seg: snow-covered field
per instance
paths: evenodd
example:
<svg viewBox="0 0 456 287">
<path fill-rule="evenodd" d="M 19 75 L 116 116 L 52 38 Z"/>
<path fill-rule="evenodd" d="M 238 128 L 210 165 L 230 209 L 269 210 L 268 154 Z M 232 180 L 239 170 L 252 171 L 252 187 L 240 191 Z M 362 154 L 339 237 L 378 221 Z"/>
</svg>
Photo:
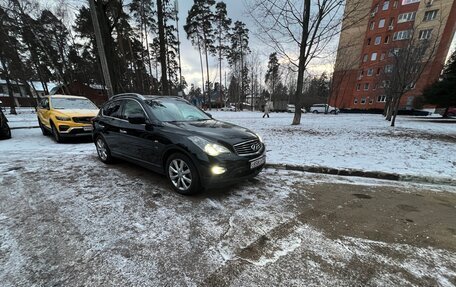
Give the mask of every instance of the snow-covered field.
<svg viewBox="0 0 456 287">
<path fill-rule="evenodd" d="M 247 127 L 258 133 L 263 137 L 268 149 L 268 163 L 278 163 L 323 166 L 344 169 L 358 169 L 368 171 L 378 171 L 396 173 L 402 175 L 408 175 L 451 179 L 456 177 L 456 123 L 445 123 L 431 122 L 428 118 L 410 117 L 398 117 L 397 126 L 393 128 L 379 115 L 348 114 L 326 115 L 304 114 L 300 126 L 291 126 L 293 114 L 281 113 L 271 113 L 271 118 L 262 118 L 262 112 L 232 112 L 210 111 L 215 118 Z"/>
<path fill-rule="evenodd" d="M 212 115 L 217 119 L 237 124 L 249 128 L 262 136 L 267 146 L 269 163 L 292 164 L 311 166 L 321 166 L 342 169 L 356 169 L 368 171 L 395 173 L 404 176 L 417 176 L 449 180 L 456 179 L 456 122 L 446 123 L 434 122 L 425 117 L 398 117 L 397 127 L 392 128 L 383 119 L 381 115 L 370 115 L 354 114 L 324 115 L 304 114 L 300 126 L 291 126 L 292 114 L 284 113 L 271 113 L 271 118 L 262 118 L 262 112 L 233 112 L 211 111 Z M 24 109 L 18 116 L 7 115 L 11 127 L 26 127 L 37 126 L 36 114 Z M 23 134 L 13 131 L 13 137 L 19 136 L 18 145 L 28 145 L 32 142 Z M 38 129 L 32 133 L 39 133 Z"/>
</svg>

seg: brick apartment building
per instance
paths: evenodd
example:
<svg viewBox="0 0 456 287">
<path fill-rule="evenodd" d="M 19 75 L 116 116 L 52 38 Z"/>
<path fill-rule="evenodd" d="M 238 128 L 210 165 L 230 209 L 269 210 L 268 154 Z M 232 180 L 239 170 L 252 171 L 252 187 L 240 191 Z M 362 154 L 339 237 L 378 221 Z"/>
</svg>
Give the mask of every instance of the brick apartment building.
<svg viewBox="0 0 456 287">
<path fill-rule="evenodd" d="M 364 110 L 384 108 L 386 97 L 381 82 L 382 74 L 391 69 L 391 63 L 388 59 L 394 49 L 400 47 L 410 38 L 412 32 L 415 39 L 428 39 L 432 37 L 437 45 L 434 55 L 413 88 L 401 98 L 400 109 L 412 109 L 416 100 L 421 94 L 423 89 L 438 79 L 444 65 L 456 28 L 456 0 L 364 0 L 360 2 L 356 0 L 347 0 L 344 20 L 339 45 L 334 74 L 334 87 L 330 100 L 330 104 L 342 109 L 355 109 Z"/>
</svg>

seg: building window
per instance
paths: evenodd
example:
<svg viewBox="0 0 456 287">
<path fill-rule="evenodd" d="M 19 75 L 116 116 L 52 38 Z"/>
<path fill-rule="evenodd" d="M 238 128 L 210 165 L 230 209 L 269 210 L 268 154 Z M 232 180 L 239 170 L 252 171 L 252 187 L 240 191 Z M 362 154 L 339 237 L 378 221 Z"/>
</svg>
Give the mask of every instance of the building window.
<svg viewBox="0 0 456 287">
<path fill-rule="evenodd" d="M 385 25 L 385 19 L 380 19 L 378 26 L 379 28 L 383 28 Z"/>
<path fill-rule="evenodd" d="M 366 103 L 366 99 L 367 98 L 363 97 L 361 99 L 361 104 L 365 105 L 364 104 Z"/>
<path fill-rule="evenodd" d="M 373 103 L 373 99 L 369 99 L 369 104 L 372 105 Z"/>
<path fill-rule="evenodd" d="M 422 40 L 426 40 L 431 38 L 432 30 L 433 29 L 427 29 L 425 30 L 421 30 L 419 33 L 419 39 Z"/>
<path fill-rule="evenodd" d="M 373 86 L 373 90 L 376 90 L 378 86 L 378 85 L 376 82 Z"/>
<path fill-rule="evenodd" d="M 380 95 L 379 97 L 378 95 L 377 102 L 386 102 L 386 96 L 384 95 Z"/>
<path fill-rule="evenodd" d="M 377 36 L 375 39 L 375 45 L 379 45 L 381 42 L 381 36 Z"/>
<path fill-rule="evenodd" d="M 377 53 L 375 52 L 371 54 L 371 61 L 376 61 L 377 59 Z"/>
<path fill-rule="evenodd" d="M 394 49 L 390 49 L 389 52 L 389 57 L 391 57 L 398 56 L 401 50 L 400 48 L 392 48 Z"/>
<path fill-rule="evenodd" d="M 399 31 L 394 33 L 393 38 L 394 41 L 410 39 L 412 35 L 412 30 L 402 30 L 404 31 Z"/>
<path fill-rule="evenodd" d="M 395 0 L 393 3 L 393 8 L 397 8 L 398 6 L 398 0 Z"/>
<path fill-rule="evenodd" d="M 368 60 L 368 56 L 366 53 L 363 57 L 363 62 L 367 62 Z"/>
<path fill-rule="evenodd" d="M 373 74 L 373 68 L 369 68 L 367 71 L 367 76 L 372 76 Z"/>
<path fill-rule="evenodd" d="M 378 76 L 378 74 L 379 76 L 381 72 L 381 68 L 378 68 L 377 71 L 376 75 Z"/>
<path fill-rule="evenodd" d="M 371 22 L 370 23 L 370 30 L 374 30 L 375 26 L 375 22 L 373 21 Z"/>
<path fill-rule="evenodd" d="M 364 74 L 364 72 L 362 69 L 359 73 L 358 79 L 362 79 Z"/>
<path fill-rule="evenodd" d="M 429 11 L 425 12 L 424 19 L 424 21 L 430 21 L 436 19 L 438 12 L 438 10 L 431 10 L 433 11 Z"/>
<path fill-rule="evenodd" d="M 356 90 L 359 91 L 360 91 L 361 84 L 358 83 L 356 86 Z"/>
<path fill-rule="evenodd" d="M 369 83 L 365 83 L 364 86 L 364 90 L 367 91 L 369 90 Z"/>
<path fill-rule="evenodd" d="M 367 45 L 370 45 L 371 43 L 371 38 L 368 38 L 367 41 Z"/>
<path fill-rule="evenodd" d="M 389 22 L 389 26 L 388 30 L 393 30 L 394 28 L 394 24 L 395 18 L 393 17 L 391 17 Z"/>
<path fill-rule="evenodd" d="M 398 23 L 402 23 L 412 21 L 414 21 L 416 17 L 416 11 L 414 12 L 404 13 L 399 15 L 398 18 Z"/>
<path fill-rule="evenodd" d="M 382 10 L 385 11 L 389 9 L 389 4 L 390 4 L 389 0 L 386 0 L 383 4 Z"/>
<path fill-rule="evenodd" d="M 402 5 L 406 5 L 415 3 L 419 3 L 421 1 L 419 0 L 402 0 Z"/>
<path fill-rule="evenodd" d="M 358 102 L 358 98 L 356 96 L 354 99 L 354 104 L 357 104 Z"/>
<path fill-rule="evenodd" d="M 389 44 L 390 38 L 389 34 L 388 36 L 385 37 L 384 42 L 385 44 Z"/>
<path fill-rule="evenodd" d="M 382 62 L 385 58 L 385 53 L 382 53 L 380 59 Z"/>
<path fill-rule="evenodd" d="M 391 65 L 386 65 L 385 68 L 385 73 L 386 73 L 388 74 L 393 72 L 393 65 L 389 64 Z"/>
</svg>

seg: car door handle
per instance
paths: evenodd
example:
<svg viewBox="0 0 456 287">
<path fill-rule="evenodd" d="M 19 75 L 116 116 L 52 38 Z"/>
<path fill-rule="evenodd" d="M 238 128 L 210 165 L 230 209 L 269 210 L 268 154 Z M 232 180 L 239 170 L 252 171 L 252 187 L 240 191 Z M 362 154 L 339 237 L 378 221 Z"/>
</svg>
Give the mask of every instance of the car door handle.
<svg viewBox="0 0 456 287">
<path fill-rule="evenodd" d="M 123 134 L 126 134 L 128 132 L 126 130 L 120 129 L 119 132 Z"/>
</svg>

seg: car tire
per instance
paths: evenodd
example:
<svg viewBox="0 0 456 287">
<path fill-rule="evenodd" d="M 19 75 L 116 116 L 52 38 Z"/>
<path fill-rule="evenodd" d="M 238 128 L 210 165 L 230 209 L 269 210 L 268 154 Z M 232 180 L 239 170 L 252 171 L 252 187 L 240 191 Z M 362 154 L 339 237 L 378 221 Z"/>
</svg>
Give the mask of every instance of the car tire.
<svg viewBox="0 0 456 287">
<path fill-rule="evenodd" d="M 11 130 L 9 126 L 7 124 L 4 128 L 0 127 L 0 139 L 10 139 L 11 137 Z M 2 134 L 3 132 L 3 136 Z"/>
<path fill-rule="evenodd" d="M 165 169 L 166 175 L 170 183 L 172 188 L 178 193 L 184 195 L 190 195 L 195 194 L 201 191 L 201 187 L 200 182 L 199 175 L 197 170 L 191 159 L 187 156 L 181 153 L 173 154 L 167 159 Z"/>
<path fill-rule="evenodd" d="M 98 136 L 95 140 L 94 142 L 96 147 L 98 157 L 100 160 L 101 161 L 106 164 L 109 164 L 114 162 L 114 158 L 112 156 L 108 145 L 105 140 L 102 136 Z"/>
<path fill-rule="evenodd" d="M 336 111 L 335 110 L 331 110 L 330 113 L 331 114 L 336 114 Z"/>
<path fill-rule="evenodd" d="M 52 134 L 54 138 L 57 143 L 61 143 L 63 142 L 63 138 L 62 137 L 53 123 L 51 123 Z"/>
<path fill-rule="evenodd" d="M 311 113 L 316 114 L 320 113 L 316 110 L 315 110 Z"/>
<path fill-rule="evenodd" d="M 50 133 L 45 127 L 42 123 L 38 117 L 38 120 L 39 126 L 41 130 L 43 135 L 48 136 L 46 135 L 50 135 Z"/>
</svg>

